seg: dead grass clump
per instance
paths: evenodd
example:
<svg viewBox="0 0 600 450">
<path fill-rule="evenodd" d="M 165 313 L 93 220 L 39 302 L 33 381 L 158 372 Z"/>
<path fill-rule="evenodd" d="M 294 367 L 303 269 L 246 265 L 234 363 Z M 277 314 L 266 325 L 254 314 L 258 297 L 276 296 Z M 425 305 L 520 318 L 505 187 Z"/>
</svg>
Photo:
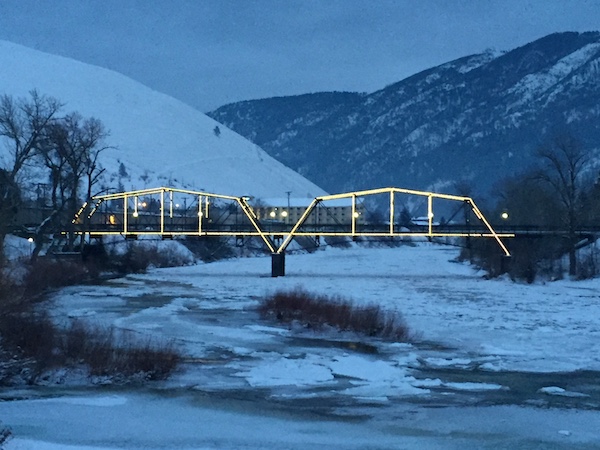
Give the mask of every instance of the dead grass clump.
<svg viewBox="0 0 600 450">
<path fill-rule="evenodd" d="M 260 314 L 264 317 L 274 317 L 280 321 L 288 323 L 296 321 L 308 327 L 317 328 L 325 326 L 330 326 L 342 331 L 347 331 L 359 333 L 369 336 L 405 342 L 409 339 L 409 331 L 401 316 L 384 311 L 378 305 L 356 306 L 351 302 L 340 298 L 323 295 L 311 294 L 301 289 L 297 289 L 290 291 L 279 291 L 263 300 L 259 308 Z"/>
<path fill-rule="evenodd" d="M 52 359 L 54 353 L 53 349 L 56 342 L 57 331 L 49 319 L 43 316 L 35 316 L 19 314 L 15 314 L 2 317 L 0 327 L 2 334 L 3 344 L 12 348 L 20 352 L 24 357 L 45 360 Z"/>
<path fill-rule="evenodd" d="M 89 280 L 94 275 L 90 266 L 72 261 L 54 260 L 43 258 L 30 265 L 21 279 L 10 277 L 0 266 L 0 385 L 22 382 L 35 383 L 43 373 L 58 367 L 71 367 L 82 364 L 89 366 L 91 375 L 114 377 L 121 380 L 133 378 L 151 380 L 164 379 L 175 369 L 181 358 L 173 345 L 150 341 L 141 341 L 138 337 L 77 323 L 66 330 L 56 326 L 50 318 L 38 307 L 48 290 Z"/>
<path fill-rule="evenodd" d="M 8 353 L 4 356 L 23 362 L 13 370 L 0 371 L 0 385 L 10 383 L 12 379 L 21 379 L 28 383 L 34 383 L 45 373 L 59 367 L 75 367 L 83 365 L 88 367 L 91 376 L 99 376 L 112 378 L 118 381 L 126 381 L 130 379 L 157 380 L 166 379 L 175 369 L 182 358 L 171 343 L 163 343 L 140 339 L 139 337 L 123 332 L 96 327 L 79 322 L 75 322 L 65 330 L 56 327 L 49 318 L 39 315 L 16 313 L 0 318 L 0 334 L 2 338 L 2 348 Z"/>
<path fill-rule="evenodd" d="M 91 375 L 112 377 L 117 376 L 131 377 L 139 374 L 146 380 L 158 380 L 167 378 L 176 368 L 180 361 L 181 357 L 173 344 L 154 342 L 150 339 L 144 340 L 128 332 L 94 326 L 80 322 L 74 322 L 65 333 L 61 350 L 68 362 L 88 365 Z"/>
</svg>

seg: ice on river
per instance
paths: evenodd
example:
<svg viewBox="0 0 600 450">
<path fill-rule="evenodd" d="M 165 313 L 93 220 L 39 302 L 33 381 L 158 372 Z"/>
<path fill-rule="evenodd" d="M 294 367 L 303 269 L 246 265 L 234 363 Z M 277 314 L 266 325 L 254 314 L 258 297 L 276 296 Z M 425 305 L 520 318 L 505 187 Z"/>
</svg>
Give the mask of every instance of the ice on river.
<svg viewBox="0 0 600 450">
<path fill-rule="evenodd" d="M 335 446 L 339 448 L 456 448 L 465 447 L 494 448 L 499 443 L 513 442 L 512 448 L 527 448 L 527 444 L 600 446 L 597 394 L 598 383 L 583 388 L 597 393 L 590 398 L 577 387 L 557 385 L 543 376 L 556 373 L 594 373 L 600 370 L 600 280 L 519 284 L 503 278 L 488 281 L 474 267 L 454 261 L 458 250 L 428 243 L 394 248 L 370 248 L 328 249 L 311 254 L 287 255 L 285 277 L 270 278 L 270 258 L 247 258 L 168 269 L 158 269 L 95 286 L 68 287 L 54 296 L 51 312 L 57 321 L 89 320 L 157 338 L 174 340 L 194 364 L 189 364 L 159 389 L 143 393 L 127 391 L 104 397 L 92 389 L 77 393 L 53 391 L 51 399 L 27 399 L 0 403 L 0 418 L 17 436 L 7 448 L 120 448 L 296 448 Z M 299 288 L 315 293 L 340 296 L 360 304 L 378 304 L 384 309 L 401 313 L 415 340 L 410 343 L 390 343 L 331 331 L 319 332 L 260 320 L 255 309 L 262 297 L 277 290 Z M 531 395 L 530 403 L 480 404 L 481 394 L 497 400 L 511 394 L 513 379 L 505 374 L 516 374 L 523 379 L 543 377 L 518 395 Z M 587 401 L 585 408 L 549 409 L 552 399 Z M 377 349 L 364 353 L 342 343 L 361 341 Z M 91 421 L 113 427 L 109 433 L 89 431 Z"/>
</svg>

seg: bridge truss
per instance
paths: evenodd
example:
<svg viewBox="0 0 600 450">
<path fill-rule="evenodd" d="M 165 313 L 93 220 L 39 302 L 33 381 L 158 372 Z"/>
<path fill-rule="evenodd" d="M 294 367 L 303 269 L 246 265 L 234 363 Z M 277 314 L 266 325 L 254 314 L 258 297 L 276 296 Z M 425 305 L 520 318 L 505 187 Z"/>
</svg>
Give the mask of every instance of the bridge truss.
<svg viewBox="0 0 600 450">
<path fill-rule="evenodd" d="M 136 239 L 140 236 L 151 235 L 165 239 L 180 236 L 226 236 L 242 240 L 246 237 L 258 237 L 272 254 L 272 276 L 285 276 L 285 251 L 295 238 L 310 237 L 319 242 L 320 237 L 381 238 L 409 237 L 432 238 L 490 238 L 495 240 L 505 257 L 511 254 L 501 239 L 515 236 L 508 233 L 497 233 L 471 198 L 467 197 L 392 187 L 357 191 L 316 197 L 300 210 L 296 210 L 296 216 L 291 220 L 291 211 L 285 211 L 285 218 L 275 217 L 274 210 L 269 214 L 264 214 L 265 207 L 258 208 L 259 200 L 253 206 L 250 197 L 240 197 L 165 187 L 93 196 L 90 202 L 84 203 L 73 219 L 70 232 L 88 239 L 111 235 L 120 235 L 128 239 Z M 421 204 L 425 211 L 423 222 L 413 227 L 401 226 L 398 219 L 400 207 L 405 207 L 408 202 L 414 205 Z M 442 209 L 449 210 L 448 204 L 458 206 L 455 210 L 463 210 L 465 225 L 441 226 L 435 218 L 434 209 L 443 204 Z M 386 204 L 387 212 L 376 220 L 365 218 L 368 203 Z M 337 214 L 334 221 L 323 219 L 331 208 L 340 210 L 339 204 L 343 205 L 341 216 Z"/>
</svg>

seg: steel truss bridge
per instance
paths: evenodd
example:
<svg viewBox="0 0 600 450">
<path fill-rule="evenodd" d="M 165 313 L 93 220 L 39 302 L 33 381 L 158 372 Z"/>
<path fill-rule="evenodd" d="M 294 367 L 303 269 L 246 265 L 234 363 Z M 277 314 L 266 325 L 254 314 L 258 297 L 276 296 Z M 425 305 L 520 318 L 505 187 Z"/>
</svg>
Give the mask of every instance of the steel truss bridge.
<svg viewBox="0 0 600 450">
<path fill-rule="evenodd" d="M 206 192 L 164 187 L 154 188 L 94 196 L 90 202 L 84 203 L 73 219 L 68 233 L 90 239 L 119 234 L 129 240 L 148 235 L 169 239 L 182 236 L 214 236 L 235 237 L 238 242 L 249 237 L 259 238 L 272 255 L 272 277 L 285 276 L 285 253 L 292 240 L 303 237 L 313 238 L 318 245 L 320 237 L 381 238 L 409 237 L 434 238 L 492 238 L 497 244 L 505 257 L 511 254 L 501 239 L 515 237 L 512 233 L 497 233 L 472 199 L 467 197 L 392 187 L 357 191 L 316 197 L 303 208 L 296 208 L 295 217 L 283 207 L 280 216 L 274 216 L 276 208 L 260 217 L 260 208 L 251 205 L 251 197 L 237 197 Z M 423 222 L 419 226 L 403 227 L 398 224 L 399 206 L 408 203 L 421 204 L 425 211 Z M 440 226 L 435 220 L 434 208 L 443 205 L 447 211 L 449 206 L 454 206 L 455 211 L 450 220 L 461 210 L 465 225 Z M 365 220 L 365 205 L 371 201 L 387 204 L 387 217 L 376 221 Z M 335 217 L 332 221 L 329 212 L 333 205 L 345 205 L 345 218 Z"/>
</svg>

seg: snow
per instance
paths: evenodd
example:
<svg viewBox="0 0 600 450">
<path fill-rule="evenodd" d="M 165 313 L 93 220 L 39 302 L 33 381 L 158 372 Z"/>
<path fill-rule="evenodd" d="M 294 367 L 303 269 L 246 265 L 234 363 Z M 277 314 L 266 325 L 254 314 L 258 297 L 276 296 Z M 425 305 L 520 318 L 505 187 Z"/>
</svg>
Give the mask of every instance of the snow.
<svg viewBox="0 0 600 450">
<path fill-rule="evenodd" d="M 70 389 L 68 385 L 4 392 L 4 398 L 14 400 L 0 402 L 0 419 L 15 435 L 7 450 L 68 448 L 92 450 L 126 448 L 301 448 L 314 447 L 363 448 L 421 448 L 494 448 L 498 446 L 567 448 L 574 445 L 600 445 L 600 403 L 592 379 L 574 386 L 571 374 L 600 372 L 600 280 L 521 284 L 505 279 L 486 280 L 471 266 L 455 262 L 457 249 L 425 243 L 395 248 L 327 248 L 312 254 L 289 254 L 286 258 L 286 277 L 270 278 L 270 257 L 245 258 L 191 266 L 155 270 L 94 286 L 67 287 L 53 297 L 50 313 L 60 323 L 74 316 L 176 343 L 191 361 L 165 383 L 146 388 L 95 387 Z M 333 330 L 318 331 L 261 320 L 255 310 L 261 297 L 278 290 L 299 288 L 319 294 L 338 295 L 360 304 L 379 304 L 383 309 L 401 313 L 414 337 L 410 343 L 392 343 Z M 516 376 L 528 381 L 518 389 L 525 391 L 522 403 L 496 404 L 497 399 L 513 398 Z M 372 345 L 377 352 L 351 350 L 357 341 Z M 547 407 L 558 402 L 581 402 L 582 407 Z"/>
<path fill-rule="evenodd" d="M 509 106 L 509 110 L 518 105 L 529 103 L 536 99 L 575 72 L 591 59 L 595 57 L 600 47 L 600 43 L 591 43 L 561 59 L 541 74 L 533 74 L 527 75 L 512 88 L 507 92 L 516 94 L 520 99 L 514 104 Z M 551 97 L 555 95 L 555 92 Z"/>
<path fill-rule="evenodd" d="M 25 259 L 29 258 L 33 250 L 33 242 L 30 242 L 26 239 L 22 238 L 12 235 L 5 236 L 3 252 L 4 256 L 9 260 L 16 260 L 25 258 Z"/>
<path fill-rule="evenodd" d="M 539 390 L 539 392 L 544 393 L 550 395 L 554 395 L 568 397 L 588 397 L 588 395 L 583 393 L 575 392 L 571 392 L 559 387 L 555 386 L 550 386 L 548 387 L 544 387 Z"/>
<path fill-rule="evenodd" d="M 41 94 L 55 97 L 64 104 L 63 114 L 76 110 L 85 117 L 95 117 L 101 120 L 110 133 L 106 143 L 114 148 L 102 152 L 100 162 L 107 170 L 106 187 L 116 189 L 119 181 L 128 189 L 152 188 L 164 185 L 237 196 L 250 195 L 257 198 L 283 196 L 290 190 L 295 197 L 313 197 L 325 194 L 323 190 L 275 160 L 258 147 L 195 109 L 166 95 L 152 90 L 118 73 L 63 57 L 44 53 L 5 41 L 0 41 L 0 78 L 1 94 L 27 98 L 33 88 Z M 124 163 L 129 176 L 118 180 L 120 162 Z M 221 131 L 218 136 L 213 132 L 216 125 Z M 149 177 L 143 180 L 147 170 Z"/>
<path fill-rule="evenodd" d="M 292 385 L 296 386 L 307 385 L 313 385 L 327 382 L 333 380 L 333 375 L 330 369 L 324 366 L 319 358 L 309 357 L 302 359 L 295 359 L 281 358 L 281 354 L 275 353 L 270 355 L 254 354 L 262 359 L 262 363 L 244 372 L 239 372 L 234 375 L 245 378 L 250 385 L 254 387 L 265 386 L 273 386 Z"/>
</svg>

